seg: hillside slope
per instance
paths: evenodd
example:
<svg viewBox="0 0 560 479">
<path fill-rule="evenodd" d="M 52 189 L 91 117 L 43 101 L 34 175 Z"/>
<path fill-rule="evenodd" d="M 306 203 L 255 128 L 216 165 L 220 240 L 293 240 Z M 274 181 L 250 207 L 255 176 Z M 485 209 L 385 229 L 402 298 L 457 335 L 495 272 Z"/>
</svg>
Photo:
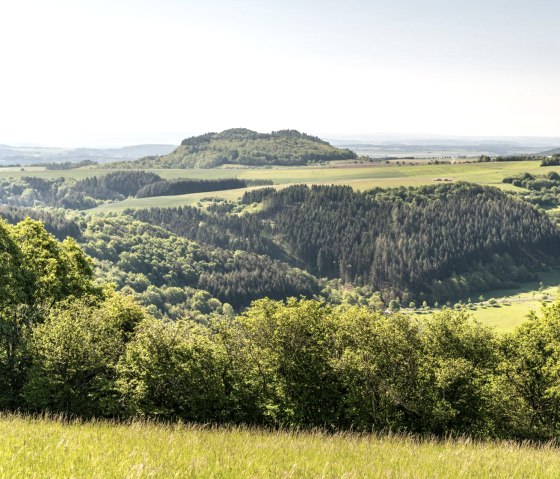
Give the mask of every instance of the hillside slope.
<svg viewBox="0 0 560 479">
<path fill-rule="evenodd" d="M 550 156 L 560 154 L 560 148 L 556 148 L 548 150 L 538 153 L 541 155 L 546 156 Z"/>
<path fill-rule="evenodd" d="M 297 266 L 316 276 L 343 280 L 381 292 L 386 300 L 397 296 L 406 303 L 412 299 L 427 299 L 432 302 L 467 297 L 474 292 L 504 287 L 513 287 L 516 283 L 534 279 L 531 272 L 557 264 L 560 236 L 547 214 L 496 189 L 463 183 L 409 189 L 377 190 L 361 193 L 344 186 L 293 186 L 277 191 L 273 188 L 256 189 L 245 194 L 241 202 L 256 208 L 257 213 L 239 216 L 222 211 L 202 213 L 190 207 L 165 209 L 155 208 L 130 212 L 136 219 L 164 228 L 176 234 L 205 244 L 264 255 Z"/>
<path fill-rule="evenodd" d="M 356 158 L 356 154 L 350 150 L 337 148 L 318 138 L 293 130 L 283 130 L 267 134 L 239 128 L 226 130 L 220 133 L 210 133 L 185 139 L 177 149 L 169 154 L 161 156 L 149 156 L 128 164 L 128 166 L 147 168 L 212 168 L 227 164 L 254 166 L 276 165 L 281 166 L 299 166 L 314 162 L 350 159 Z"/>
</svg>

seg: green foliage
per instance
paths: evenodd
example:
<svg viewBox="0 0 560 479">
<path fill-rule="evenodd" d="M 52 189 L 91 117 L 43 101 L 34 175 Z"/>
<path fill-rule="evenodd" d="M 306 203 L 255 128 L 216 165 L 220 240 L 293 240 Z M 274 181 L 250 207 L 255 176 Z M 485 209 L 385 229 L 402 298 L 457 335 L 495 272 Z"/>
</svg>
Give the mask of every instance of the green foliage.
<svg viewBox="0 0 560 479">
<path fill-rule="evenodd" d="M 504 339 L 503 347 L 506 360 L 503 365 L 504 372 L 509 384 L 519 400 L 518 407 L 523 422 L 521 425 L 527 429 L 532 436 L 539 437 L 557 437 L 560 433 L 560 331 L 558 327 L 560 320 L 560 302 L 548 306 L 544 306 L 540 318 L 533 314 L 530 320 L 518 327 L 516 331 Z"/>
<path fill-rule="evenodd" d="M 272 165 L 293 166 L 307 165 L 308 163 L 335 160 L 356 159 L 356 154 L 350 150 L 336 148 L 318 138 L 290 130 L 280 131 L 269 134 L 258 133 L 247 129 L 232 129 L 217 133 L 209 133 L 196 137 L 185 139 L 175 151 L 167 155 L 156 157 L 149 157 L 124 164 L 128 167 L 149 168 L 213 168 L 225 164 L 234 164 L 256 166 Z"/>
<path fill-rule="evenodd" d="M 28 296 L 32 297 L 35 304 L 47 304 L 61 300 L 70 296 L 79 296 L 96 292 L 96 288 L 92 285 L 93 269 L 91 260 L 83 254 L 73 239 L 68 238 L 61 243 L 48 233 L 40 222 L 27 219 L 12 227 L 11 234 L 19 249 L 24 265 L 26 275 L 28 279 Z"/>
<path fill-rule="evenodd" d="M 340 404 L 341 386 L 332 363 L 332 355 L 334 350 L 336 326 L 336 319 L 331 309 L 316 301 L 299 301 L 290 298 L 286 303 L 263 300 L 255 302 L 249 310 L 238 318 L 244 345 L 244 353 L 250 363 L 250 374 L 255 384 L 259 385 L 259 407 L 266 420 L 274 424 L 296 426 L 302 424 L 326 427 L 340 423 Z"/>
<path fill-rule="evenodd" d="M 65 217 L 64 213 L 52 211 L 47 211 L 43 209 L 38 209 L 5 205 L 0 207 L 0 216 L 6 220 L 10 224 L 14 225 L 28 218 L 41 222 L 45 228 L 47 232 L 51 234 L 61 241 L 67 237 L 71 237 L 77 240 L 81 237 L 80 229 L 77 223 Z"/>
<path fill-rule="evenodd" d="M 338 377 L 340 376 L 345 393 L 343 399 L 346 423 L 357 429 L 390 430 L 397 430 L 401 428 L 414 429 L 422 412 L 423 392 L 421 375 L 422 349 L 420 334 L 417 323 L 400 314 L 392 314 L 386 317 L 361 308 L 352 308 L 340 314 L 338 327 L 335 365 Z"/>
<path fill-rule="evenodd" d="M 84 255 L 73 240 L 67 240 L 62 243 L 57 242 L 54 237 L 47 233 L 41 223 L 28 219 L 14 226 L 0 222 L 0 275 L 1 279 L 0 320 L 0 399 L 1 407 L 13 407 L 21 402 L 20 397 L 30 359 L 29 346 L 28 342 L 34 325 L 40 324 L 49 313 L 49 309 L 65 298 L 78 298 L 86 296 L 100 297 L 103 292 L 94 284 L 91 261 Z"/>
<path fill-rule="evenodd" d="M 394 299 L 389 302 L 389 306 L 388 307 L 391 312 L 396 312 L 400 310 L 400 303 L 395 299 Z"/>
<path fill-rule="evenodd" d="M 119 389 L 122 395 L 125 408 L 129 413 L 168 418 L 179 418 L 186 421 L 218 421 L 222 419 L 226 404 L 226 386 L 223 375 L 226 365 L 226 357 L 225 350 L 211 338 L 208 329 L 196 325 L 189 321 L 166 322 L 153 319 L 145 319 L 137 328 L 134 338 L 126 347 L 126 353 L 119 365 Z"/>
<path fill-rule="evenodd" d="M 555 154 L 550 157 L 546 158 L 543 158 L 540 166 L 546 167 L 549 166 L 555 166 L 560 165 L 560 154 Z"/>
<path fill-rule="evenodd" d="M 319 291 L 318 282 L 310 274 L 268 257 L 246 252 L 201 245 L 175 235 L 159 227 L 135 220 L 127 216 L 90 218 L 84 231 L 85 251 L 99 262 L 100 272 L 104 280 L 115 283 L 119 289 L 126 288 L 133 291 L 145 305 L 151 306 L 174 319 L 184 317 L 186 312 L 195 310 L 201 313 L 221 312 L 222 303 L 228 303 L 237 309 L 249 305 L 252 300 L 267 296 L 279 299 L 296 295 L 312 296 Z M 162 214 L 175 220 L 174 211 L 162 210 Z M 181 224 L 186 228 L 190 218 L 185 215 Z M 157 210 L 138 217 L 143 218 L 151 213 L 156 217 L 161 213 Z M 193 212 L 193 222 L 199 222 L 200 215 Z"/>
<path fill-rule="evenodd" d="M 13 389 L 18 383 L 24 394 L 2 397 L 2 406 L 89 416 L 136 415 L 201 422 L 239 422 L 265 425 L 365 430 L 402 430 L 440 435 L 465 434 L 483 437 L 554 438 L 560 436 L 560 369 L 559 302 L 549 307 L 511 335 L 500 339 L 490 330 L 471 320 L 466 313 L 448 310 L 420 319 L 397 313 L 385 315 L 362 306 L 341 306 L 334 308 L 316 300 L 258 301 L 236 318 L 216 318 L 204 327 L 187 320 L 171 322 L 153 319 L 129 298 L 108 292 L 104 298 L 87 296 L 60 302 L 50 308 L 44 319 L 29 325 L 19 333 L 16 360 L 9 358 L 7 349 L 0 363 L 0 384 Z M 6 339 L 10 330 L 2 329 Z"/>
<path fill-rule="evenodd" d="M 543 208 L 548 209 L 556 207 L 560 205 L 560 176 L 556 171 L 551 171 L 545 175 L 536 175 L 528 173 L 523 173 L 516 176 L 509 177 L 505 177 L 502 181 L 524 189 L 529 191 L 515 191 L 515 195 L 532 204 L 537 205 Z"/>
<path fill-rule="evenodd" d="M 24 396 L 29 406 L 34 409 L 90 416 L 107 414 L 115 411 L 115 367 L 123 348 L 123 330 L 120 326 L 120 317 L 128 317 L 128 312 L 119 312 L 119 305 L 111 304 L 112 300 L 107 300 L 100 306 L 93 304 L 88 298 L 76 301 L 63 303 L 51 310 L 44 323 L 37 325 L 33 330 L 30 346 L 30 351 L 33 358 L 24 392 Z"/>
<path fill-rule="evenodd" d="M 529 268 L 553 264 L 556 260 L 560 237 L 556 228 L 547 216 L 528 205 L 514 200 L 498 190 L 465 184 L 383 190 L 358 193 L 347 187 L 333 186 L 296 186 L 277 191 L 263 198 L 265 209 L 258 213 L 265 225 L 269 222 L 274 225 L 274 233 L 281 236 L 294 255 L 304 261 L 310 271 L 322 276 L 337 277 L 381 291 L 385 298 L 399 297 L 406 303 L 422 293 L 429 294 L 433 300 L 444 300 L 468 295 L 472 291 L 504 286 L 507 281 L 530 279 Z"/>
<path fill-rule="evenodd" d="M 167 180 L 154 173 L 136 170 L 125 170 L 107 173 L 97 176 L 90 176 L 77 181 L 69 177 L 62 177 L 55 179 L 46 179 L 35 177 L 10 178 L 0 182 L 0 198 L 4 204 L 17 207 L 26 207 L 47 206 L 61 208 L 81 210 L 92 208 L 107 202 L 115 202 L 122 201 L 129 197 L 143 198 L 157 196 L 180 195 L 203 192 L 209 192 L 253 186 L 273 184 L 271 180 L 246 180 L 233 178 L 217 179 L 175 179 Z"/>
<path fill-rule="evenodd" d="M 497 340 L 491 330 L 477 323 L 472 322 L 465 312 L 455 313 L 444 311 L 426 320 L 422 336 L 424 355 L 422 365 L 430 380 L 430 386 L 425 394 L 432 398 L 430 414 L 425 416 L 428 429 L 437 433 L 468 431 L 471 434 L 487 436 L 507 435 L 509 424 L 506 409 L 508 402 L 502 390 L 495 386 L 495 372 L 500 362 Z"/>
<path fill-rule="evenodd" d="M 244 180 L 233 178 L 228 178 L 224 179 L 207 180 L 189 179 L 163 180 L 148 184 L 136 192 L 135 196 L 141 198 L 159 196 L 182 195 L 203 192 L 208 192 L 232 189 L 247 188 L 248 186 L 267 185 L 273 184 L 271 180 L 262 180 L 258 181 Z"/>
</svg>

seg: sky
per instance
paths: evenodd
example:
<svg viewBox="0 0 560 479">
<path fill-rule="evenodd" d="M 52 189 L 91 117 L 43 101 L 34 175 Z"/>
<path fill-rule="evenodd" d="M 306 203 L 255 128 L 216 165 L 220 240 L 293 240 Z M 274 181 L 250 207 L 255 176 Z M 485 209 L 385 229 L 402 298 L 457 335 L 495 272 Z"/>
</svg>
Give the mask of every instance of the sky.
<svg viewBox="0 0 560 479">
<path fill-rule="evenodd" d="M 263 132 L 290 128 L 329 138 L 360 138 L 375 134 L 479 136 L 560 136 L 560 61 L 560 3 L 556 0 L 347 0 L 343 1 L 319 0 L 196 0 L 0 0 L 0 143 L 17 144 L 32 143 L 53 146 L 113 146 L 141 143 L 176 143 L 189 135 L 241 126 Z"/>
</svg>

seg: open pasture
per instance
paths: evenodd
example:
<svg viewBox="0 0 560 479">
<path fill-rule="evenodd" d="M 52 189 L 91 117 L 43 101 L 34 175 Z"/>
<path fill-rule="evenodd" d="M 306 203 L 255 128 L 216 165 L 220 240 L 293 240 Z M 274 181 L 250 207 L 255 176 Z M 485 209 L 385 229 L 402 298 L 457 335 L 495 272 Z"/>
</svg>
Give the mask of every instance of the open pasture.
<svg viewBox="0 0 560 479">
<path fill-rule="evenodd" d="M 260 168 L 185 169 L 149 170 L 167 179 L 188 177 L 202 179 L 230 178 L 271 180 L 280 188 L 296 183 L 315 184 L 333 184 L 348 185 L 358 190 L 363 190 L 376 187 L 416 186 L 434 184 L 441 184 L 434 179 L 449 179 L 455 181 L 465 181 L 507 189 L 517 189 L 510 184 L 501 183 L 503 178 L 525 172 L 543 174 L 552 171 L 560 172 L 560 166 L 543 168 L 535 161 L 516 162 L 462 163 L 439 165 L 385 165 L 361 167 L 332 167 Z M 117 211 L 127 208 L 145 208 L 155 206 L 169 206 L 192 205 L 200 199 L 202 195 L 198 194 L 137 199 L 131 198 L 117 204 L 103 205 L 97 209 Z M 39 176 L 49 173 L 67 174 L 73 177 L 99 175 L 111 170 L 71 170 L 67 172 L 32 172 Z M 232 200 L 239 198 L 244 193 L 244 189 L 215 192 L 203 196 L 214 196 Z"/>
<path fill-rule="evenodd" d="M 297 478 L 490 478 L 536 478 L 555 477 L 560 469 L 560 453 L 552 446 L 521 445 L 505 442 L 479 442 L 468 440 L 422 440 L 404 436 L 385 437 L 373 435 L 272 432 L 255 429 L 233 428 L 215 429 L 178 425 L 167 426 L 147 423 L 118 424 L 109 422 L 68 422 L 12 416 L 0 418 L 0 478 L 57 478 L 79 477 L 118 478 L 195 478 L 265 478 L 274 477 Z"/>
<path fill-rule="evenodd" d="M 522 323 L 532 311 L 539 312 L 543 305 L 555 300 L 560 294 L 560 269 L 552 271 L 540 272 L 538 280 L 521 284 L 518 289 L 505 289 L 489 291 L 484 293 L 484 301 L 479 301 L 479 295 L 473 295 L 472 300 L 475 309 L 466 309 L 473 318 L 501 333 L 511 332 L 514 328 Z M 433 310 L 427 312 L 421 311 L 415 311 L 420 317 L 432 314 Z M 410 308 L 404 311 L 413 312 Z"/>
<path fill-rule="evenodd" d="M 526 172 L 541 174 L 551 171 L 560 172 L 560 166 L 542 168 L 539 161 L 520 161 L 516 162 L 458 163 L 437 165 L 427 163 L 411 165 L 389 165 L 382 163 L 369 166 L 353 166 L 349 165 L 306 167 L 246 168 L 190 169 L 147 169 L 167 179 L 182 178 L 211 179 L 236 177 L 243 179 L 271 179 L 275 184 L 298 183 L 342 183 L 354 181 L 368 181 L 374 186 L 389 186 L 431 184 L 437 178 L 447 178 L 457 181 L 465 181 L 500 186 L 504 177 Z M 71 170 L 47 170 L 41 167 L 32 167 L 18 168 L 0 168 L 0 178 L 28 176 L 36 176 L 44 178 L 70 177 L 78 179 L 93 176 L 99 176 L 116 170 L 97 168 L 82 168 Z"/>
</svg>

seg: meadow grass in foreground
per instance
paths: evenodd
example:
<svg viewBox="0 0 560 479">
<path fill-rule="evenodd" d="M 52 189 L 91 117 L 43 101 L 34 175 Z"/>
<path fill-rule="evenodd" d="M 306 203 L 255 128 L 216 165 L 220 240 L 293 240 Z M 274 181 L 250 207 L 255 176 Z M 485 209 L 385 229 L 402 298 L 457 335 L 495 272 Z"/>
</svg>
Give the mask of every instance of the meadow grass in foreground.
<svg viewBox="0 0 560 479">
<path fill-rule="evenodd" d="M 507 442 L 475 442 L 467 440 L 440 441 L 422 440 L 399 436 L 383 437 L 372 435 L 271 432 L 255 429 L 233 428 L 216 429 L 179 425 L 161 425 L 150 423 L 119 424 L 108 422 L 67 423 L 57 420 L 29 418 L 11 415 L 0 417 L 0 478 L 7 478 L 90 478 L 170 478 L 174 477 L 219 478 L 343 478 L 534 478 L 557 477 L 560 466 L 560 451 L 552 446 L 521 445 Z"/>
</svg>

